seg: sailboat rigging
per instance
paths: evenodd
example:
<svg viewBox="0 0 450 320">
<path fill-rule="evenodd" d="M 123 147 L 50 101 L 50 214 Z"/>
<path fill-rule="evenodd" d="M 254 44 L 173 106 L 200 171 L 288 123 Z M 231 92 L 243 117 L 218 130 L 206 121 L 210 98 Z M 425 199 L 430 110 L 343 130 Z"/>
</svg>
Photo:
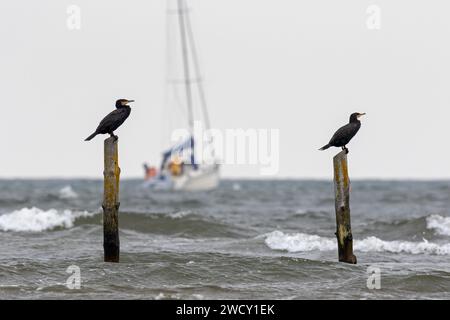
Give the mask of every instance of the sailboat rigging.
<svg viewBox="0 0 450 320">
<path fill-rule="evenodd" d="M 168 15 L 175 13 L 177 18 L 180 52 L 180 57 L 182 80 L 169 79 L 167 86 L 183 86 L 184 103 L 187 113 L 187 124 L 189 136 L 174 145 L 162 154 L 162 161 L 158 172 L 154 169 L 146 167 L 147 174 L 145 186 L 159 189 L 195 191 L 204 190 L 210 190 L 216 188 L 219 182 L 219 165 L 216 161 L 212 137 L 207 135 L 207 146 L 210 151 L 210 160 L 206 162 L 202 156 L 199 162 L 196 157 L 196 140 L 205 137 L 194 137 L 194 103 L 193 86 L 197 86 L 198 102 L 207 134 L 211 127 L 203 84 L 201 77 L 196 45 L 186 0 L 176 0 L 176 9 L 172 11 L 168 0 Z M 175 87 L 173 90 L 176 100 L 180 100 Z M 169 62 L 167 69 L 168 74 L 171 66 Z M 173 40 L 168 37 L 168 42 Z"/>
</svg>

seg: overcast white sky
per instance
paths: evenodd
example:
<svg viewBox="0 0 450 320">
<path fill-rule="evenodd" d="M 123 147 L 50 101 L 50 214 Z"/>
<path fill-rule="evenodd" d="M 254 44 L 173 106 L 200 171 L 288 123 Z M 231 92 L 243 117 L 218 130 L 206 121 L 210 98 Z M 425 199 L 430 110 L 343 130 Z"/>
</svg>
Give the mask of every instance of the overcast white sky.
<svg viewBox="0 0 450 320">
<path fill-rule="evenodd" d="M 331 178 L 331 158 L 337 150 L 317 151 L 339 126 L 347 123 L 349 114 L 355 111 L 368 112 L 360 131 L 350 145 L 350 172 L 352 177 L 393 178 L 450 178 L 449 122 L 450 118 L 450 2 L 443 0 L 420 1 L 402 0 L 319 0 L 309 1 L 287 0 L 191 0 L 194 23 L 199 44 L 213 126 L 217 128 L 280 128 L 280 169 L 277 177 L 302 178 Z M 0 37 L 1 41 L 0 88 L 2 103 L 0 177 L 102 177 L 102 137 L 87 143 L 82 140 L 93 131 L 102 117 L 112 110 L 115 99 L 122 97 L 136 99 L 131 116 L 120 130 L 120 159 L 123 177 L 140 177 L 143 161 L 159 162 L 162 144 L 165 41 L 165 0 L 39 0 L 17 0 L 0 2 Z M 259 177 L 259 168 L 255 166 L 223 166 L 223 175 L 227 177 Z M 66 27 L 67 7 L 72 3 L 81 7 L 81 31 L 71 31 Z M 381 8 L 381 30 L 369 30 L 366 25 L 368 6 L 374 4 Z"/>
</svg>

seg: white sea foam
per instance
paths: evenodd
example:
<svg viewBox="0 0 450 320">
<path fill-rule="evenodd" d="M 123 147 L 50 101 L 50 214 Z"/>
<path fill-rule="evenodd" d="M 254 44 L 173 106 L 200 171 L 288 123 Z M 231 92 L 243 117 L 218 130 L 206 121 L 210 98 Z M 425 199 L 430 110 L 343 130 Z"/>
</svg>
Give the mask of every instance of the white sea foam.
<svg viewBox="0 0 450 320">
<path fill-rule="evenodd" d="M 241 190 L 241 185 L 237 183 L 234 183 L 232 186 L 232 187 L 234 191 L 238 191 Z"/>
<path fill-rule="evenodd" d="M 430 254 L 443 255 L 450 255 L 450 244 L 444 244 L 442 245 L 435 243 L 430 242 L 425 239 L 421 242 L 399 241 L 384 241 L 378 238 L 372 236 L 367 238 L 360 241 L 355 241 L 355 249 L 365 252 L 374 252 L 372 251 L 381 252 L 402 253 L 419 254 L 426 253 Z"/>
<path fill-rule="evenodd" d="M 62 199 L 73 199 L 78 198 L 78 194 L 74 191 L 70 185 L 64 187 L 59 190 L 59 197 Z"/>
<path fill-rule="evenodd" d="M 182 218 L 191 214 L 192 212 L 188 210 L 182 210 L 184 211 L 179 211 L 169 214 L 169 216 L 173 219 L 178 219 Z"/>
<path fill-rule="evenodd" d="M 443 217 L 439 215 L 432 215 L 426 218 L 427 225 L 427 228 L 435 230 L 436 233 L 440 235 L 450 236 L 450 217 Z"/>
<path fill-rule="evenodd" d="M 310 235 L 302 233 L 290 234 L 285 234 L 280 231 L 273 231 L 267 235 L 265 241 L 268 246 L 272 249 L 281 250 L 285 250 L 291 252 L 314 251 L 325 251 L 334 250 L 336 247 L 336 242 L 330 239 L 322 237 L 315 235 Z"/>
<path fill-rule="evenodd" d="M 93 216 L 95 213 L 83 212 L 74 212 L 70 210 L 59 211 L 55 209 L 51 209 L 46 211 L 35 207 L 31 208 L 23 208 L 6 214 L 0 215 L 0 230 L 3 231 L 30 232 L 39 232 L 47 230 L 51 230 L 58 227 L 69 228 L 73 227 L 74 222 L 77 218 L 84 217 Z"/>
<path fill-rule="evenodd" d="M 163 293 L 159 293 L 158 295 L 153 298 L 156 300 L 161 300 L 166 298 L 166 297 Z"/>
<path fill-rule="evenodd" d="M 295 212 L 295 214 L 300 215 L 306 215 L 309 211 L 305 209 L 297 209 Z"/>
<path fill-rule="evenodd" d="M 365 252 L 382 252 L 399 253 L 422 254 L 424 253 L 440 255 L 450 255 L 450 244 L 446 244 L 442 245 L 429 242 L 425 239 L 421 242 L 399 241 L 385 241 L 372 236 L 361 240 L 354 240 L 354 246 L 355 250 Z M 277 250 L 285 250 L 289 252 L 324 251 L 336 250 L 337 246 L 335 239 L 301 233 L 291 234 L 286 234 L 280 231 L 274 231 L 266 235 L 265 243 L 272 249 Z"/>
</svg>

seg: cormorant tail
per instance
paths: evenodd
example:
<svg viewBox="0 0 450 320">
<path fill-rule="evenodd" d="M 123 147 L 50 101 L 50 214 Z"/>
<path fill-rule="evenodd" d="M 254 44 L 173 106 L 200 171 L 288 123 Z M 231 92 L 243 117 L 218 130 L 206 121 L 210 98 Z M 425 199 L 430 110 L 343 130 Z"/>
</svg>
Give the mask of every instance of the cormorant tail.
<svg viewBox="0 0 450 320">
<path fill-rule="evenodd" d="M 319 149 L 320 150 L 325 150 L 331 147 L 331 146 L 332 145 L 328 144 Z"/>
<path fill-rule="evenodd" d="M 97 132 L 94 132 L 94 133 L 90 135 L 90 136 L 85 139 L 85 141 L 89 141 L 93 139 L 97 134 Z"/>
</svg>

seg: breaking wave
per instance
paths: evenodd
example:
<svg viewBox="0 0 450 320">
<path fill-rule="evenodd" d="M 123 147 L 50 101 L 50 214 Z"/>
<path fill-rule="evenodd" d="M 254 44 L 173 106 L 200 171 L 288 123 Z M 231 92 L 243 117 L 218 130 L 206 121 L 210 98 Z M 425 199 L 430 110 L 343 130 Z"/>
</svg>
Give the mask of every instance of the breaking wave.
<svg viewBox="0 0 450 320">
<path fill-rule="evenodd" d="M 354 248 L 359 251 L 366 252 L 381 252 L 398 253 L 421 254 L 450 255 L 450 244 L 446 244 L 442 245 L 430 242 L 424 239 L 422 242 L 398 241 L 385 241 L 373 236 L 360 240 L 354 240 Z M 266 235 L 265 242 L 268 247 L 275 250 L 285 250 L 289 252 L 322 251 L 327 251 L 336 250 L 337 246 L 335 239 L 301 233 L 291 234 L 286 234 L 280 231 L 274 231 Z"/>
<path fill-rule="evenodd" d="M 130 230 L 142 233 L 151 234 L 155 234 L 174 235 L 191 238 L 206 237 L 244 237 L 248 230 L 216 220 L 216 219 L 195 214 L 189 210 L 184 210 L 166 214 L 159 213 L 151 214 L 127 212 L 119 212 L 120 225 L 122 230 Z M 101 209 L 95 213 L 91 213 L 86 211 L 60 210 L 54 209 L 44 210 L 34 207 L 30 208 L 25 208 L 0 215 L 0 231 L 23 232 L 39 232 L 52 231 L 56 229 L 68 229 L 77 226 L 97 226 L 101 225 Z"/>
<path fill-rule="evenodd" d="M 58 211 L 57 209 L 44 210 L 34 207 L 31 208 L 25 208 L 1 215 L 0 216 L 0 230 L 3 231 L 28 232 L 40 232 L 57 228 L 72 228 L 76 219 L 84 217 L 90 217 L 96 214 L 84 211 L 82 212 L 76 212 L 69 210 Z"/>
<path fill-rule="evenodd" d="M 174 219 L 180 219 L 185 217 L 191 214 L 192 214 L 192 212 L 188 210 L 181 210 L 183 211 L 179 211 L 172 213 L 170 213 L 169 216 L 170 217 Z"/>
<path fill-rule="evenodd" d="M 59 190 L 59 198 L 62 199 L 74 199 L 78 198 L 78 194 L 74 191 L 70 185 L 64 187 Z"/>
<path fill-rule="evenodd" d="M 428 229 L 433 229 L 437 234 L 446 236 L 450 236 L 450 217 L 443 217 L 439 215 L 430 215 L 432 216 L 428 216 L 426 220 Z"/>
</svg>

